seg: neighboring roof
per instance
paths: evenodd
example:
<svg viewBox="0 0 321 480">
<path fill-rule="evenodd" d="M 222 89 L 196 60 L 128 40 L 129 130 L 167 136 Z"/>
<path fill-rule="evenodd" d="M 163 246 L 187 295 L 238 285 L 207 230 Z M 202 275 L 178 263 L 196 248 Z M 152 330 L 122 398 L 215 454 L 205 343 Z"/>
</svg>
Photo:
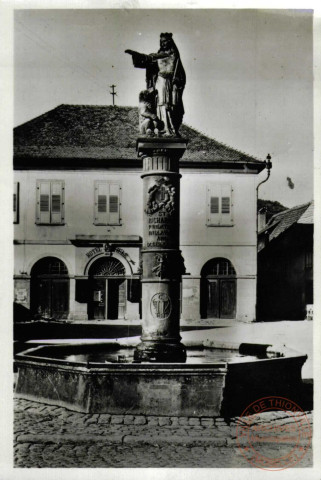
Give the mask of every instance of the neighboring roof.
<svg viewBox="0 0 321 480">
<path fill-rule="evenodd" d="M 299 217 L 298 223 L 303 224 L 313 224 L 314 222 L 314 201 L 312 201 L 307 209 L 300 218 Z"/>
<path fill-rule="evenodd" d="M 132 107 L 77 105 L 67 105 L 63 104 L 44 114 L 15 128 L 14 133 L 14 148 L 15 158 L 33 158 L 52 159 L 59 158 L 98 159 L 136 159 L 136 141 L 139 136 L 138 125 L 138 108 Z M 212 139 L 183 123 L 180 131 L 181 136 L 188 139 L 188 147 L 183 159 L 190 162 L 222 162 L 247 164 L 260 171 L 266 166 L 264 162 Z"/>
<path fill-rule="evenodd" d="M 268 235 L 268 240 L 270 241 L 278 237 L 296 223 L 313 223 L 313 200 L 311 202 L 291 208 L 276 214 L 271 217 L 271 218 L 264 228 L 259 233 L 259 235 L 263 234 Z"/>
</svg>

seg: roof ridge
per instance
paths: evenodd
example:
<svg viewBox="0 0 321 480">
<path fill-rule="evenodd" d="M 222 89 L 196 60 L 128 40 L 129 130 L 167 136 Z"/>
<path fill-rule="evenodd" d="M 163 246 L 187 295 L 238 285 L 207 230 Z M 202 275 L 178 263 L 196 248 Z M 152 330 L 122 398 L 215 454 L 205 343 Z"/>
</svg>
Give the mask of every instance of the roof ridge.
<svg viewBox="0 0 321 480">
<path fill-rule="evenodd" d="M 182 126 L 183 125 L 187 127 L 192 129 L 193 131 L 209 140 L 214 141 L 219 145 L 223 147 L 226 147 L 240 154 L 259 160 L 259 159 L 237 148 L 231 146 L 212 137 L 198 129 L 188 124 L 183 122 Z M 70 104 L 65 103 L 58 105 L 55 109 L 66 106 L 79 107 L 95 107 L 112 108 L 129 109 L 134 108 L 138 109 L 138 106 L 108 105 L 85 104 Z M 40 117 L 35 117 L 38 118 Z"/>
<path fill-rule="evenodd" d="M 32 124 L 40 120 L 38 119 L 44 118 L 50 114 L 54 111 L 59 109 L 64 104 L 61 104 L 46 112 L 35 117 L 20 124 L 13 128 L 13 130 L 15 130 L 26 125 L 27 124 Z"/>
<path fill-rule="evenodd" d="M 100 104 L 76 104 L 62 103 L 44 113 L 41 114 L 14 127 L 13 131 L 14 130 L 27 124 L 30 124 L 40 120 L 42 118 L 44 118 L 53 112 L 63 108 L 64 107 L 87 107 L 94 108 L 92 107 L 111 108 L 119 108 L 128 109 L 137 108 L 139 107 L 131 106 L 106 105 Z"/>
<path fill-rule="evenodd" d="M 311 203 L 311 201 L 307 202 L 303 204 L 302 204 L 289 208 L 282 213 L 284 213 L 290 210 L 294 210 L 302 208 L 306 206 L 308 207 Z"/>
<path fill-rule="evenodd" d="M 54 154 L 54 149 L 62 147 L 76 149 L 78 155 L 81 148 L 86 148 L 94 150 L 89 155 L 95 156 L 94 148 L 113 146 L 114 149 L 121 148 L 125 157 L 132 155 L 129 150 L 134 148 L 138 133 L 138 106 L 117 106 L 100 104 L 96 105 L 65 103 L 61 103 L 54 108 L 14 128 L 15 148 L 22 150 L 28 155 L 27 149 L 33 146 L 35 150 L 45 147 Z M 248 164 L 253 165 L 257 164 L 260 171 L 265 167 L 265 163 L 254 156 L 226 144 L 188 124 L 183 123 L 181 133 L 189 139 L 189 148 L 185 156 L 188 161 L 215 162 L 215 161 Z M 31 154 L 36 156 L 36 150 Z"/>
<path fill-rule="evenodd" d="M 289 208 L 281 212 L 274 214 L 264 228 L 265 230 L 269 230 L 270 228 L 275 227 L 276 230 L 280 224 L 282 226 L 282 222 L 285 217 L 292 212 L 295 212 L 296 210 L 305 209 L 300 215 L 298 219 L 297 220 L 292 222 L 290 226 L 289 224 L 286 229 L 287 229 L 295 223 L 297 223 L 301 217 L 305 212 L 311 204 L 312 203 L 311 201 L 304 204 L 301 204 L 294 207 Z M 273 232 L 275 231 L 274 229 Z"/>
<path fill-rule="evenodd" d="M 271 221 L 274 217 L 281 216 L 288 213 L 290 211 L 291 211 L 302 208 L 306 206 L 307 207 L 313 202 L 311 201 L 309 202 L 292 207 L 286 209 L 280 212 L 274 214 L 271 218 Z"/>
<path fill-rule="evenodd" d="M 122 108 L 126 109 L 131 108 L 138 108 L 137 106 L 133 106 L 127 105 L 126 106 L 122 105 L 115 105 L 95 104 L 76 104 L 72 103 L 72 104 L 67 103 L 63 103 L 52 109 L 54 110 L 61 107 L 70 107 L 68 106 L 75 107 L 93 107 L 112 108 Z M 52 110 L 48 111 L 51 112 Z"/>
<path fill-rule="evenodd" d="M 189 128 L 190 128 L 197 133 L 201 135 L 207 139 L 214 141 L 219 145 L 226 148 L 226 147 L 238 153 L 247 157 L 251 157 L 253 159 L 258 160 L 263 162 L 265 160 L 260 160 L 252 155 L 241 150 L 237 148 L 231 146 L 221 141 L 217 140 L 217 139 L 206 134 L 200 130 L 186 123 L 183 123 L 183 125 Z"/>
</svg>

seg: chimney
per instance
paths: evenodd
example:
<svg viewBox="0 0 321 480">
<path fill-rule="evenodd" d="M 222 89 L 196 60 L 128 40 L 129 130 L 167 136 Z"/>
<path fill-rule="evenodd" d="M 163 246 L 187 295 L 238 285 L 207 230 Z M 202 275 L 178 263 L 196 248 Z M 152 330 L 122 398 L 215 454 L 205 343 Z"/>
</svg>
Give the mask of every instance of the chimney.
<svg viewBox="0 0 321 480">
<path fill-rule="evenodd" d="M 258 213 L 258 232 L 260 232 L 265 226 L 267 222 L 266 221 L 266 214 L 267 210 L 266 207 L 264 207 L 260 209 Z"/>
</svg>

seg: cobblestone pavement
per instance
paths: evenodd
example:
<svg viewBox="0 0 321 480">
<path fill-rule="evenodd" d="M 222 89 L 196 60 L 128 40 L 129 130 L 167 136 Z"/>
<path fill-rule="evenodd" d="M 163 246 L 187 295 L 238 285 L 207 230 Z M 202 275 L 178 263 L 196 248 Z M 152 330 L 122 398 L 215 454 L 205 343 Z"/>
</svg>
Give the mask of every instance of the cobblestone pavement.
<svg viewBox="0 0 321 480">
<path fill-rule="evenodd" d="M 236 438 L 236 427 L 243 420 L 235 418 L 227 422 L 223 418 L 167 417 L 76 413 L 61 407 L 50 406 L 22 399 L 15 399 L 15 434 L 14 455 L 15 467 L 31 468 L 84 467 L 90 468 L 97 467 L 179 467 L 183 468 L 192 467 L 240 467 L 247 468 L 251 467 L 238 448 Z M 286 412 L 269 412 L 262 415 L 261 424 L 268 425 L 272 421 L 280 426 L 288 425 L 291 420 Z M 289 450 L 289 445 L 274 443 L 264 444 L 264 453 L 271 458 Z M 312 450 L 310 446 L 307 453 L 296 467 L 305 467 L 312 466 Z M 308 419 L 312 427 L 312 412 L 307 412 Z"/>
</svg>

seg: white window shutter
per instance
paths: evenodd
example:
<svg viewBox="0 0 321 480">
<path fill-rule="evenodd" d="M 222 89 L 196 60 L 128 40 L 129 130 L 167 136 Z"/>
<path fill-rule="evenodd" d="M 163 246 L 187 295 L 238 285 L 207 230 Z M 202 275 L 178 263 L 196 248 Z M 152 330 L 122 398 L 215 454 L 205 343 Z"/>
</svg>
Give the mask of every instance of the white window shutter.
<svg viewBox="0 0 321 480">
<path fill-rule="evenodd" d="M 104 182 L 95 182 L 95 207 L 94 212 L 95 216 L 94 223 L 98 225 L 108 225 L 108 211 L 107 207 L 109 190 L 109 185 Z"/>
<path fill-rule="evenodd" d="M 52 181 L 51 184 L 51 224 L 61 224 L 64 219 L 64 186 L 62 181 Z"/>
<path fill-rule="evenodd" d="M 232 224 L 233 220 L 232 215 L 232 190 L 231 185 L 221 185 L 221 224 L 225 225 L 229 225 Z"/>
<path fill-rule="evenodd" d="M 19 183 L 17 182 L 14 183 L 13 202 L 13 207 L 14 219 L 14 223 L 18 223 L 19 219 Z"/>
<path fill-rule="evenodd" d="M 110 183 L 109 186 L 108 210 L 109 216 L 109 221 L 108 223 L 112 225 L 116 225 L 120 223 L 120 187 L 118 184 L 114 184 Z"/>
<path fill-rule="evenodd" d="M 37 212 L 36 217 L 37 223 L 50 224 L 50 181 L 37 181 Z"/>
<path fill-rule="evenodd" d="M 210 225 L 218 225 L 220 222 L 220 186 L 218 185 L 211 185 L 207 190 L 207 204 L 208 202 L 207 209 L 207 223 Z"/>
<path fill-rule="evenodd" d="M 223 184 L 214 184 L 207 187 L 207 224 L 210 225 L 224 226 L 228 226 L 233 224 L 233 208 L 232 193 L 232 189 L 231 185 Z"/>
</svg>

